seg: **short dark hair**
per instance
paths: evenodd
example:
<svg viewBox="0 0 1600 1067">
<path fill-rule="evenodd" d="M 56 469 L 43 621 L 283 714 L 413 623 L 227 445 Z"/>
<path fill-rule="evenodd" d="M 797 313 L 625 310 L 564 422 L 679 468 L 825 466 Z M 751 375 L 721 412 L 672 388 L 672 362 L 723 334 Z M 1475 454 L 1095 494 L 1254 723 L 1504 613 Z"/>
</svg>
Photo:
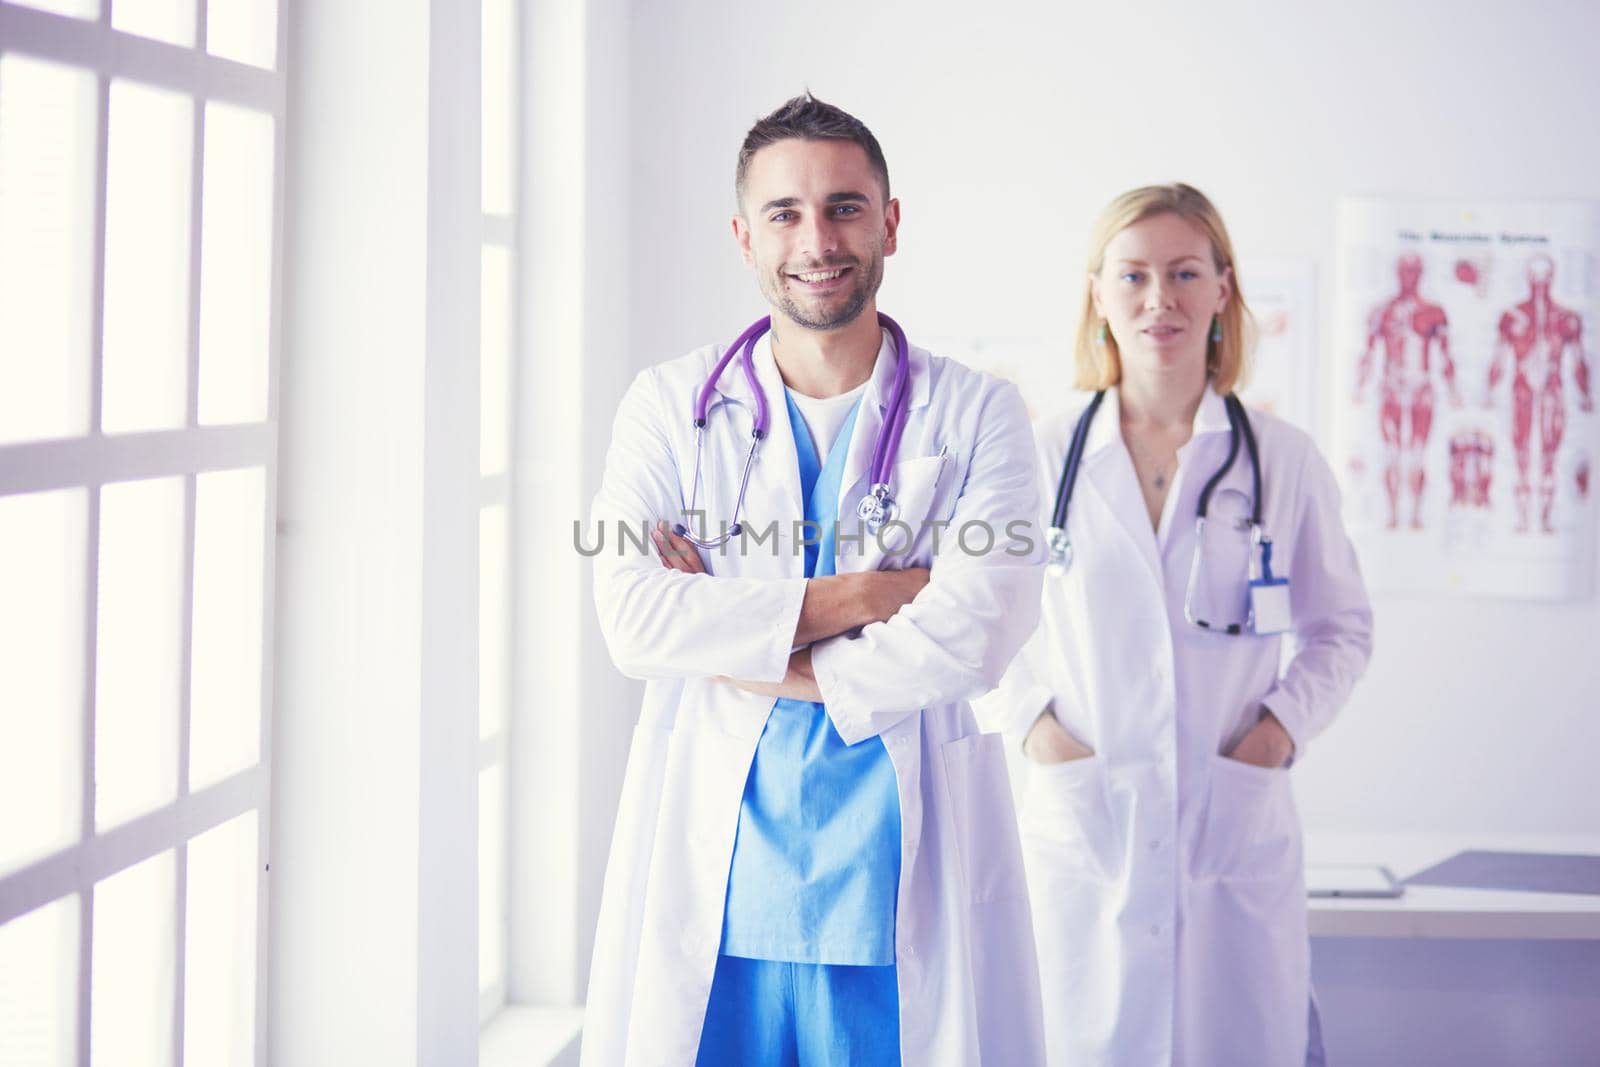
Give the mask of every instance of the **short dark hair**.
<svg viewBox="0 0 1600 1067">
<path fill-rule="evenodd" d="M 838 107 L 820 101 L 808 92 L 791 99 L 753 125 L 746 136 L 739 154 L 736 172 L 736 197 L 741 204 L 751 160 L 760 149 L 787 139 L 850 141 L 863 149 L 882 186 L 886 201 L 889 196 L 889 179 L 886 161 L 879 142 L 864 123 Z"/>
</svg>

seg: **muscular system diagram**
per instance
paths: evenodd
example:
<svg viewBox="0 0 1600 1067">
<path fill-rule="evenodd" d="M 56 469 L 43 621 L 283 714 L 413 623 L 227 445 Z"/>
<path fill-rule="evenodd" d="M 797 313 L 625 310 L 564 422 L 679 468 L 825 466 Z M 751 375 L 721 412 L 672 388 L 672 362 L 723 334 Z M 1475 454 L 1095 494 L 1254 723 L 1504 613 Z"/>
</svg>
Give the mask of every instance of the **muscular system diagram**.
<svg viewBox="0 0 1600 1067">
<path fill-rule="evenodd" d="M 1354 402 L 1360 405 L 1380 346 L 1382 350 L 1379 421 L 1384 450 L 1383 482 L 1388 503 L 1388 528 L 1400 526 L 1403 489 L 1409 490 L 1409 526 L 1422 529 L 1422 504 L 1427 483 L 1426 462 L 1427 445 L 1432 430 L 1435 401 L 1433 366 L 1435 354 L 1453 406 L 1461 405 L 1449 343 L 1448 320 L 1443 308 L 1420 295 L 1423 260 L 1416 254 L 1402 253 L 1395 266 L 1400 291 L 1373 311 L 1356 378 Z"/>
<path fill-rule="evenodd" d="M 1500 315 L 1493 358 L 1489 370 L 1486 406 L 1492 405 L 1494 392 L 1511 367 L 1511 438 L 1516 467 L 1514 491 L 1517 533 L 1526 533 L 1531 529 L 1532 467 L 1535 448 L 1538 456 L 1539 526 L 1543 533 L 1553 533 L 1557 487 L 1556 460 L 1566 431 L 1568 414 L 1562 369 L 1570 352 L 1580 408 L 1591 412 L 1594 406 L 1588 366 L 1582 346 L 1582 318 L 1575 312 L 1556 303 L 1550 296 L 1555 267 L 1550 257 L 1540 254 L 1529 259 L 1527 269 L 1528 297 Z"/>
<path fill-rule="evenodd" d="M 1336 360 L 1329 376 L 1334 396 L 1331 447 L 1352 535 L 1373 588 L 1397 592 L 1569 601 L 1593 597 L 1600 568 L 1600 503 L 1593 489 L 1594 463 L 1600 455 L 1600 413 L 1596 412 L 1594 325 L 1600 318 L 1600 201 L 1433 201 L 1407 198 L 1347 197 L 1340 204 Z"/>
</svg>

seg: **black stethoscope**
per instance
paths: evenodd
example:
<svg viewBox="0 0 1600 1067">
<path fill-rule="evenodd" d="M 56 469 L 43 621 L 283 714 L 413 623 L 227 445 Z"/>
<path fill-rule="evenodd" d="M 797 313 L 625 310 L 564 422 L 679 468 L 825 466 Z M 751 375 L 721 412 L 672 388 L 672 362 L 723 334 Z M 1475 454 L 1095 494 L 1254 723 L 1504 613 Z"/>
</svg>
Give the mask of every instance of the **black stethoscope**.
<svg viewBox="0 0 1600 1067">
<path fill-rule="evenodd" d="M 1204 486 L 1197 503 L 1196 544 L 1184 601 L 1184 617 L 1194 626 L 1209 631 L 1235 635 L 1243 633 L 1255 622 L 1256 590 L 1280 587 L 1287 593 L 1287 580 L 1274 578 L 1271 572 L 1271 539 L 1264 534 L 1262 515 L 1263 505 L 1259 451 L 1253 428 L 1241 402 L 1231 393 L 1223 398 L 1230 429 L 1230 445 L 1225 461 Z M 1199 617 L 1192 606 L 1203 564 L 1204 533 L 1211 495 L 1236 460 L 1242 438 L 1252 468 L 1252 510 L 1248 523 L 1252 547 L 1260 549 L 1261 577 L 1247 576 L 1251 593 L 1251 610 L 1243 621 L 1219 624 Z M 1074 551 L 1067 529 L 1068 511 L 1085 450 L 1090 427 L 1107 391 L 1097 391 L 1075 425 L 1057 491 L 1051 525 L 1047 536 L 1049 573 L 1056 577 L 1066 574 L 1074 563 Z"/>
</svg>

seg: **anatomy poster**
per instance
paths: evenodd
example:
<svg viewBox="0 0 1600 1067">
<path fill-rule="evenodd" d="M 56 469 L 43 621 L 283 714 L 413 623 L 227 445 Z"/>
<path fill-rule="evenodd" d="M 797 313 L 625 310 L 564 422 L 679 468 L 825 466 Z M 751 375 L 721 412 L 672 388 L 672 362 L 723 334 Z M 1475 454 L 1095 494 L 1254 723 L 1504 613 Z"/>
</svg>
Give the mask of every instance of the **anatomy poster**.
<svg viewBox="0 0 1600 1067">
<path fill-rule="evenodd" d="M 1596 272 L 1600 245 L 1600 206 L 1589 204 L 1455 204 L 1353 199 L 1342 204 L 1334 389 L 1334 461 L 1346 491 L 1346 517 L 1372 587 L 1393 591 L 1452 592 L 1540 599 L 1579 599 L 1591 596 L 1598 533 L 1591 475 L 1600 427 L 1595 413 L 1596 337 L 1600 330 Z"/>
</svg>

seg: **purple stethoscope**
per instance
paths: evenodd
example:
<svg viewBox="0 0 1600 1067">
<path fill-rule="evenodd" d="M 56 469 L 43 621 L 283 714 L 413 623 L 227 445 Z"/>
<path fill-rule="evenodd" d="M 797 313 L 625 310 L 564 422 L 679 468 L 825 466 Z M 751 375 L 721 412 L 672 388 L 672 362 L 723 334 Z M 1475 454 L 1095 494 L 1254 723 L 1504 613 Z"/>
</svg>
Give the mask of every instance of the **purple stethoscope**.
<svg viewBox="0 0 1600 1067">
<path fill-rule="evenodd" d="M 771 327 L 770 315 L 753 322 L 724 352 L 697 395 L 693 415 L 696 438 L 695 473 L 688 512 L 695 513 L 701 480 L 701 456 L 710 397 L 726 365 L 738 355 L 757 405 L 750 446 L 730 527 L 716 537 L 697 538 L 682 523 L 674 525 L 674 532 L 702 549 L 713 549 L 741 534 L 740 518 L 757 448 L 767 432 L 769 424 L 768 404 L 757 378 L 753 360 L 754 345 Z M 856 507 L 857 514 L 874 534 L 898 515 L 898 507 L 890 492 L 889 480 L 909 410 L 909 366 L 908 343 L 902 328 L 888 316 L 878 312 L 878 322 L 889 331 L 896 349 L 896 365 L 887 414 L 876 440 L 869 472 L 869 488 Z"/>
</svg>

